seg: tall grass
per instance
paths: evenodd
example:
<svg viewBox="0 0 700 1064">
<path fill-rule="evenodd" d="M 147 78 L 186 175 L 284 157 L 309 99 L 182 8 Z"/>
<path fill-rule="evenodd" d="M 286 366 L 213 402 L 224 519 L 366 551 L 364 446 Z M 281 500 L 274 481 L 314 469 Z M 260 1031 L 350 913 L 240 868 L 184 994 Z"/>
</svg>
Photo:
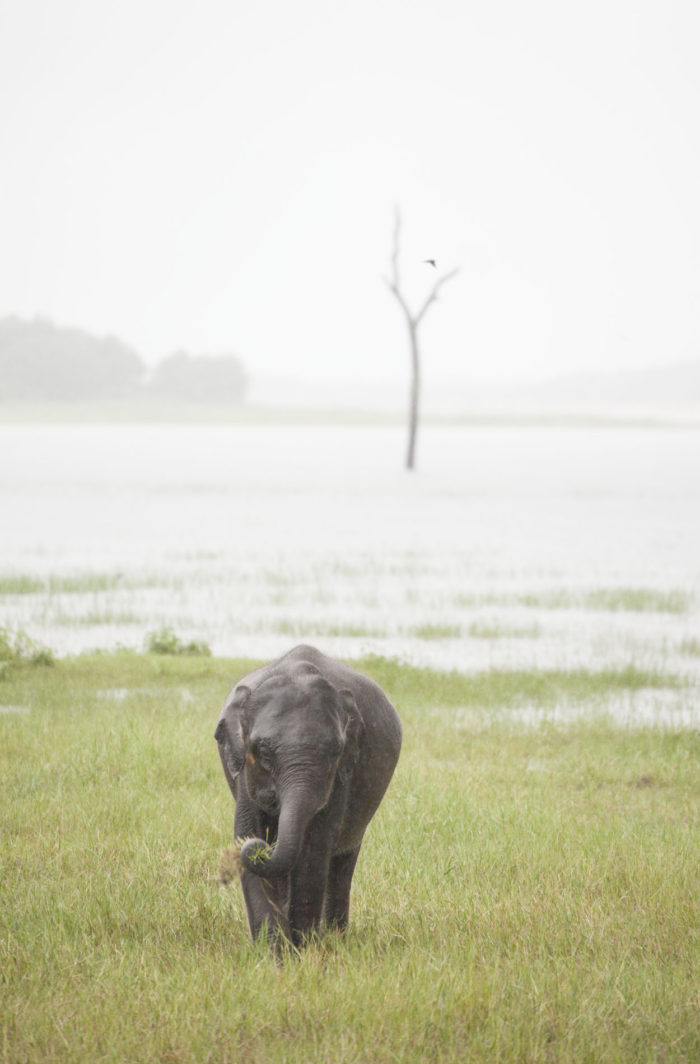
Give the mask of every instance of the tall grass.
<svg viewBox="0 0 700 1064">
<path fill-rule="evenodd" d="M 618 728 L 604 716 L 566 726 L 521 727 L 507 717 L 523 700 L 569 697 L 599 706 L 621 689 L 675 685 L 674 678 L 631 669 L 620 672 L 439 674 L 376 658 L 361 663 L 395 701 L 405 724 L 405 743 L 397 774 L 366 839 L 356 875 L 350 931 L 344 939 L 333 935 L 279 965 L 249 941 L 240 891 L 216 884 L 221 851 L 230 842 L 233 810 L 211 735 L 226 691 L 254 663 L 201 657 L 119 654 L 61 660 L 50 670 L 17 661 L 0 682 L 0 703 L 27 711 L 0 713 L 0 769 L 3 781 L 0 916 L 0 1061 L 16 1064 L 45 1061 L 379 1062 L 514 1061 L 694 1061 L 700 1058 L 698 934 L 700 741 L 696 731 Z M 457 709 L 466 705 L 481 713 L 479 728 L 460 727 Z"/>
</svg>

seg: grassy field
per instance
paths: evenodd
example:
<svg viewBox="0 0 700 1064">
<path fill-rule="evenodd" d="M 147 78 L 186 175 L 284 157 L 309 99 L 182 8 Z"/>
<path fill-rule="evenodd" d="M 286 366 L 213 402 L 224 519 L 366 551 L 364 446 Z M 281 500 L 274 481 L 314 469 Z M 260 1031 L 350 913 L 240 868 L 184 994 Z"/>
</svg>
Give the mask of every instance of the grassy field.
<svg viewBox="0 0 700 1064">
<path fill-rule="evenodd" d="M 219 858 L 231 839 L 233 809 L 212 736 L 224 694 L 253 663 L 198 656 L 116 653 L 60 660 L 8 661 L 0 676 L 0 769 L 3 781 L 0 910 L 0 1060 L 9 1064 L 80 1061 L 353 1062 L 527 1061 L 694 1062 L 700 1059 L 700 942 L 698 938 L 700 739 L 696 731 L 617 727 L 605 712 L 606 701 L 625 691 L 678 687 L 678 678 L 635 668 L 602 671 L 439 673 L 372 657 L 358 664 L 384 687 L 405 721 L 405 743 L 397 774 L 367 836 L 355 879 L 351 928 L 346 938 L 330 937 L 279 965 L 249 941 L 239 888 L 218 886 Z M 596 707 L 582 722 L 525 727 L 515 719 L 522 704 L 554 705 L 563 699 Z"/>
</svg>

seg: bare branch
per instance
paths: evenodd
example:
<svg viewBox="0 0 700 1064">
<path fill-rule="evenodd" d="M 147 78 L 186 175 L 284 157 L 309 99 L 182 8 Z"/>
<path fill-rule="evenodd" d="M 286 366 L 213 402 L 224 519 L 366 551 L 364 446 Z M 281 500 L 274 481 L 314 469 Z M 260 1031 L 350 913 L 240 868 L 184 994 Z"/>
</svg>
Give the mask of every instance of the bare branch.
<svg viewBox="0 0 700 1064">
<path fill-rule="evenodd" d="M 399 243 L 401 224 L 400 210 L 396 205 L 394 212 L 394 224 L 393 239 L 391 261 L 391 278 L 385 278 L 385 282 L 399 303 L 409 323 L 413 325 L 413 316 L 410 308 L 400 289 L 399 266 Z"/>
<path fill-rule="evenodd" d="M 399 251 L 399 241 L 401 222 L 399 207 L 395 205 L 394 214 L 394 223 L 393 244 L 391 261 L 392 263 L 392 270 L 393 286 L 397 293 L 400 286 L 398 261 Z"/>
<path fill-rule="evenodd" d="M 386 284 L 399 303 L 407 318 L 411 322 L 413 322 L 413 317 L 411 311 L 402 294 L 396 284 L 388 278 L 384 278 Z"/>
<path fill-rule="evenodd" d="M 437 299 L 440 288 L 459 273 L 459 268 L 455 268 L 438 279 L 423 305 L 415 317 L 414 322 L 417 325 L 425 314 L 429 306 Z"/>
<path fill-rule="evenodd" d="M 385 282 L 399 303 L 406 316 L 411 327 L 416 328 L 430 305 L 437 299 L 440 288 L 460 271 L 456 268 L 452 270 L 438 279 L 417 314 L 413 313 L 400 289 L 399 264 L 399 251 L 401 220 L 398 205 L 394 213 L 394 225 L 391 264 L 391 278 L 385 278 Z"/>
</svg>

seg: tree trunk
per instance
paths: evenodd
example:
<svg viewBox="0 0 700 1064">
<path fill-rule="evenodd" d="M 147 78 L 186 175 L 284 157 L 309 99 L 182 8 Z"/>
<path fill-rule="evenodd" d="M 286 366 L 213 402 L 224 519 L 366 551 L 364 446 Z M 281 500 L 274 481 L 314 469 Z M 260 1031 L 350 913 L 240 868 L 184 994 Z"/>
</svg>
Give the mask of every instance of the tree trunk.
<svg viewBox="0 0 700 1064">
<path fill-rule="evenodd" d="M 420 387 L 420 367 L 416 329 L 416 325 L 412 322 L 409 324 L 412 374 L 411 381 L 409 415 L 409 427 L 408 446 L 406 460 L 406 469 L 414 470 L 419 409 Z"/>
<path fill-rule="evenodd" d="M 392 269 L 390 278 L 385 281 L 399 303 L 405 316 L 409 331 L 412 369 L 410 395 L 408 447 L 406 457 L 406 469 L 412 471 L 415 467 L 416 444 L 419 415 L 420 385 L 420 366 L 417 333 L 419 324 L 430 306 L 436 300 L 441 286 L 457 274 L 459 270 L 455 269 L 437 279 L 418 312 L 412 312 L 406 299 L 401 292 L 398 266 L 399 247 L 400 217 L 398 207 L 395 211 L 395 220 L 391 263 Z M 435 267 L 435 260 L 423 260 Z"/>
</svg>

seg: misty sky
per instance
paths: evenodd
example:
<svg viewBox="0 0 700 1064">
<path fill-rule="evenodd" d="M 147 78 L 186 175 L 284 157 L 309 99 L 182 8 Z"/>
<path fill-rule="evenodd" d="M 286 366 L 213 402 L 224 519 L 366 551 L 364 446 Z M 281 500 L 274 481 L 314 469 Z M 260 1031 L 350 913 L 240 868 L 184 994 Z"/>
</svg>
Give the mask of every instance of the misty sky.
<svg viewBox="0 0 700 1064">
<path fill-rule="evenodd" d="M 426 371 L 435 379 L 532 379 L 571 370 L 654 365 L 700 358 L 700 5 L 694 0 L 594 0 L 585 4 L 540 0 L 355 0 L 354 4 L 167 0 L 0 0 L 0 314 L 47 315 L 59 323 L 122 336 L 150 362 L 181 346 L 195 353 L 237 351 L 252 374 L 367 380 L 403 378 L 408 364 L 403 320 L 383 281 L 390 255 L 394 203 L 400 204 L 404 222 L 402 260 L 406 284 L 417 302 L 436 278 L 423 258 L 436 257 L 439 269 L 462 268 L 425 319 L 423 342 Z"/>
</svg>

